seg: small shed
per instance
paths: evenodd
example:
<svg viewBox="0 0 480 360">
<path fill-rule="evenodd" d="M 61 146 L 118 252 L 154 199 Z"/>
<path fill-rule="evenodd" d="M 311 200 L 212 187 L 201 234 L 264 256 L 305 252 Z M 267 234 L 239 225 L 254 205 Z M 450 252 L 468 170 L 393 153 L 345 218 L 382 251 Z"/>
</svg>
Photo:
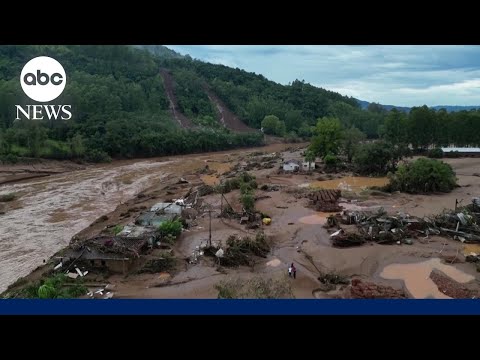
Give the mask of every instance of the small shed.
<svg viewBox="0 0 480 360">
<path fill-rule="evenodd" d="M 304 161 L 303 163 L 302 161 L 302 170 L 306 171 L 310 170 L 315 169 L 316 165 L 315 162 L 308 162 Z"/>
</svg>

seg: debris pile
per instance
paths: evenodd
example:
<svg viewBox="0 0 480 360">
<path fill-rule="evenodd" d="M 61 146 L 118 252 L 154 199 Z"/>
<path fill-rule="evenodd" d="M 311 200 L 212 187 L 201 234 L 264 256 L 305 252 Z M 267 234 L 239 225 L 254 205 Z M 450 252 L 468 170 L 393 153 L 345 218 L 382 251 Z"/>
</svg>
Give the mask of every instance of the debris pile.
<svg viewBox="0 0 480 360">
<path fill-rule="evenodd" d="M 281 187 L 280 186 L 280 185 L 269 184 L 265 184 L 260 187 L 261 190 L 271 192 L 275 191 L 279 191 Z"/>
<path fill-rule="evenodd" d="M 316 211 L 327 212 L 338 212 L 343 209 L 338 204 L 338 200 L 341 196 L 341 190 L 328 190 L 320 189 L 322 190 L 315 191 L 306 195 L 309 200 L 309 205 L 315 208 Z"/>
<path fill-rule="evenodd" d="M 450 297 L 455 299 L 478 298 L 478 291 L 471 290 L 462 285 L 446 276 L 438 271 L 432 271 L 430 275 L 431 280 L 433 281 L 441 292 Z"/>
<path fill-rule="evenodd" d="M 423 229 L 426 223 L 417 218 L 402 214 L 395 216 L 390 216 L 382 209 L 376 212 L 361 212 L 345 211 L 341 214 L 332 215 L 328 219 L 327 226 L 337 226 L 341 229 L 331 234 L 332 244 L 336 247 L 345 247 L 358 246 L 370 241 L 382 244 L 404 243 L 409 244 L 413 243 L 412 238 L 416 238 L 420 229 Z M 355 230 L 351 231 L 342 228 L 339 224 L 350 225 L 357 225 Z"/>
<path fill-rule="evenodd" d="M 132 238 L 113 236 L 98 236 L 72 245 L 71 248 L 75 251 L 79 251 L 91 253 L 95 250 L 103 254 L 120 254 L 123 256 L 131 256 L 136 258 L 140 257 L 140 255 L 146 248 L 148 244 L 148 239 L 144 237 L 136 238 Z"/>
<path fill-rule="evenodd" d="M 270 251 L 270 247 L 264 234 L 259 231 L 254 239 L 247 236 L 246 237 L 240 238 L 235 235 L 231 235 L 227 240 L 225 250 L 214 246 L 205 248 L 204 254 L 208 256 L 216 256 L 220 265 L 228 267 L 235 267 L 244 265 L 247 266 L 253 266 L 255 263 L 255 256 L 258 257 L 266 258 Z M 216 255 L 219 250 L 223 250 L 221 256 Z"/>
<path fill-rule="evenodd" d="M 108 283 L 107 285 L 100 288 L 96 290 L 94 289 L 89 289 L 88 293 L 86 295 L 91 298 L 98 299 L 109 299 L 113 298 L 114 294 L 111 290 L 116 286 Z"/>
<path fill-rule="evenodd" d="M 443 235 L 447 235 L 464 243 L 480 243 L 480 226 L 477 224 L 480 223 L 480 213 L 470 211 L 471 207 L 470 205 L 456 211 L 445 211 L 441 214 L 435 216 L 433 220 L 425 218 L 426 223 L 432 224 L 436 231 L 437 231 Z"/>
<path fill-rule="evenodd" d="M 391 287 L 377 284 L 370 282 L 364 282 L 358 278 L 352 280 L 351 285 L 350 292 L 352 298 L 363 299 L 361 298 L 370 299 L 374 298 L 383 299 L 388 298 L 393 299 L 397 299 L 406 298 L 404 291 L 395 289 Z"/>
</svg>

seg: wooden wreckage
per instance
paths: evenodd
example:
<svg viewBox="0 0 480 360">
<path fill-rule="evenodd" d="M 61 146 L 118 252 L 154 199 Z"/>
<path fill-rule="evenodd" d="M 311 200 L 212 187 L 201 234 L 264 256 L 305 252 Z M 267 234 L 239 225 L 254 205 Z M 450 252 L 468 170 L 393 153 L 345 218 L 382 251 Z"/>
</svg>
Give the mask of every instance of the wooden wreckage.
<svg viewBox="0 0 480 360">
<path fill-rule="evenodd" d="M 412 244 L 415 239 L 426 239 L 431 235 L 439 235 L 452 238 L 463 243 L 480 243 L 480 212 L 476 212 L 477 208 L 473 204 L 454 210 L 447 210 L 440 214 L 430 217 L 421 218 L 402 213 L 394 215 L 388 215 L 382 208 L 375 212 L 357 211 L 345 211 L 339 214 L 329 216 L 325 227 L 338 229 L 330 235 L 333 247 L 346 247 L 359 246 L 369 242 L 374 242 L 380 244 Z M 480 261 L 480 254 L 473 254 L 475 261 Z"/>
</svg>

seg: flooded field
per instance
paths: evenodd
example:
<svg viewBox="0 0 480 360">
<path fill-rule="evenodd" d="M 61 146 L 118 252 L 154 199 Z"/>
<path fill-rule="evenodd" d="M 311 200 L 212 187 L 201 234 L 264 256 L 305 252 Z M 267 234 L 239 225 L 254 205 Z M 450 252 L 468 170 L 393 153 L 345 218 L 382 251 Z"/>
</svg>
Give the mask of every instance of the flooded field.
<svg viewBox="0 0 480 360">
<path fill-rule="evenodd" d="M 320 212 L 319 213 L 307 216 L 301 217 L 298 221 L 303 224 L 312 225 L 322 225 L 326 224 L 328 216 L 333 215 L 336 213 Z"/>
<path fill-rule="evenodd" d="M 388 184 L 388 178 L 384 177 L 379 178 L 363 177 L 342 177 L 344 178 L 328 180 L 311 182 L 306 185 L 311 188 L 324 189 L 338 189 L 348 191 L 360 191 L 365 189 L 369 187 L 375 186 L 379 187 L 384 186 Z"/>
</svg>

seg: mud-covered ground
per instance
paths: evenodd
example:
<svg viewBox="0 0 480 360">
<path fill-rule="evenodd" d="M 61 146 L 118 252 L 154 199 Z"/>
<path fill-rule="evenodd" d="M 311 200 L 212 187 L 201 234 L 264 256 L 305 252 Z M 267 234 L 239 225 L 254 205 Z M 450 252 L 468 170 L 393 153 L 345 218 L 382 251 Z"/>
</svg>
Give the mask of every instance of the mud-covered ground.
<svg viewBox="0 0 480 360">
<path fill-rule="evenodd" d="M 474 175 L 480 165 L 480 159 L 445 159 L 456 171 L 460 187 L 448 194 L 421 195 L 372 193 L 365 187 L 380 184 L 386 179 L 357 178 L 344 174 L 330 174 L 320 173 L 287 175 L 276 173 L 283 159 L 301 158 L 300 151 L 285 151 L 287 144 L 275 144 L 266 148 L 115 163 L 42 179 L 45 183 L 32 182 L 17 184 L 24 193 L 2 219 L 10 215 L 9 233 L 15 234 L 7 241 L 1 240 L 0 246 L 11 245 L 0 253 L 0 266 L 11 269 L 9 276 L 1 275 L 0 291 L 17 278 L 26 274 L 67 244 L 72 236 L 87 238 L 117 224 L 129 224 L 143 211 L 158 202 L 182 197 L 193 187 L 206 183 L 217 184 L 235 164 L 252 162 L 254 152 L 282 152 L 275 161 L 275 167 L 249 171 L 256 176 L 259 187 L 264 184 L 281 186 L 280 191 L 264 191 L 257 189 L 254 195 L 266 198 L 256 201 L 256 208 L 272 218 L 271 226 L 262 226 L 273 248 L 266 259 L 259 258 L 253 267 L 228 268 L 216 266 L 210 258 L 201 257 L 195 265 L 185 261 L 198 246 L 205 243 L 209 235 L 209 214 L 201 214 L 192 227 L 184 231 L 174 245 L 173 252 L 178 260 L 176 271 L 148 274 L 110 275 L 101 280 L 114 286 L 115 298 L 215 298 L 219 294 L 214 285 L 228 278 L 248 278 L 253 276 L 276 277 L 285 275 L 289 264 L 294 262 L 297 268 L 297 279 L 289 279 L 295 298 L 351 298 L 349 286 L 341 285 L 327 289 L 317 280 L 320 274 L 333 273 L 402 291 L 406 297 L 423 298 L 475 297 L 480 287 L 475 265 L 465 262 L 464 254 L 472 250 L 457 241 L 431 235 L 428 239 L 417 238 L 412 245 L 387 245 L 369 244 L 359 247 L 340 249 L 331 247 L 329 232 L 323 226 L 329 214 L 317 212 L 307 206 L 307 199 L 298 197 L 291 190 L 313 186 L 343 189 L 341 202 L 343 208 L 372 210 L 382 207 L 390 213 L 403 212 L 420 217 L 441 212 L 445 208 L 454 208 L 456 199 L 466 205 L 480 193 L 480 178 Z M 203 202 L 212 205 L 212 239 L 214 243 L 223 242 L 231 234 L 255 236 L 256 230 L 249 230 L 237 221 L 218 218 L 222 201 L 219 194 L 203 196 Z M 226 199 L 234 208 L 238 206 L 239 190 L 226 194 Z M 214 172 L 208 176 L 200 172 L 206 165 Z M 29 266 L 19 266 L 19 253 L 26 262 L 30 261 Z M 177 184 L 180 177 L 188 180 L 189 184 Z M 107 219 L 90 224 L 106 213 Z M 29 278 L 36 278 L 41 271 L 37 270 Z M 0 188 L 0 194 L 13 189 Z M 89 275 L 96 281 L 95 274 Z"/>
</svg>

